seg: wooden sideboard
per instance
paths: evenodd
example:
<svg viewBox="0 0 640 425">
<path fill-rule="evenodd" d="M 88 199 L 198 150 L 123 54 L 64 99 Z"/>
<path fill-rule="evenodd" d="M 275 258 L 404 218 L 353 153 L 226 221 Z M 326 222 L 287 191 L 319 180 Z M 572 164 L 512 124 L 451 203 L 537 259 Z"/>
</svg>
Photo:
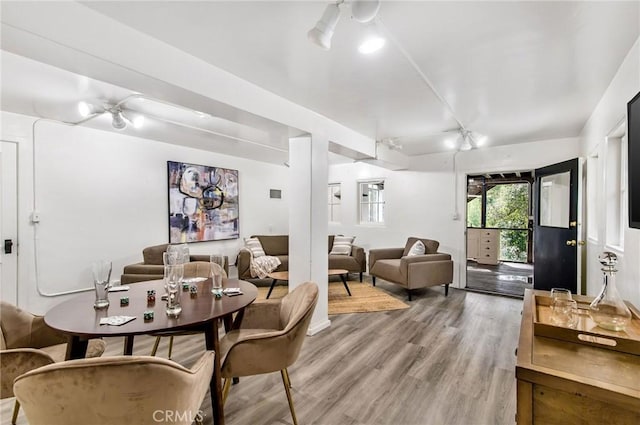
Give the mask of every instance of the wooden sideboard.
<svg viewBox="0 0 640 425">
<path fill-rule="evenodd" d="M 516 421 L 518 425 L 539 424 L 561 424 L 565 425 L 606 424 L 635 425 L 640 424 L 640 356 L 535 335 L 533 322 L 535 303 L 531 301 L 536 294 L 549 294 L 544 291 L 526 290 L 517 353 L 516 375 L 517 383 L 517 408 Z"/>
</svg>

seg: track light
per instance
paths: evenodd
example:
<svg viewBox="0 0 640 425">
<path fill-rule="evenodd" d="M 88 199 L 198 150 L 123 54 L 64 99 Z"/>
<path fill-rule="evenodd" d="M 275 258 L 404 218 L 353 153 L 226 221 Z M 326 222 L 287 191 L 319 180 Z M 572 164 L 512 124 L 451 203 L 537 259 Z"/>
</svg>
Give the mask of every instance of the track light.
<svg viewBox="0 0 640 425">
<path fill-rule="evenodd" d="M 367 23 L 373 20 L 376 16 L 379 10 L 380 6 L 380 0 L 354 0 L 350 3 L 351 7 L 352 15 L 353 19 L 361 23 Z"/>
<path fill-rule="evenodd" d="M 331 46 L 331 40 L 340 15 L 340 10 L 338 4 L 329 4 L 326 8 L 321 18 L 313 28 L 307 33 L 309 40 L 310 40 L 325 50 L 329 50 Z"/>
<path fill-rule="evenodd" d="M 124 129 L 127 125 L 123 115 L 120 109 L 114 109 L 109 112 L 112 114 L 112 127 L 118 130 Z"/>
</svg>

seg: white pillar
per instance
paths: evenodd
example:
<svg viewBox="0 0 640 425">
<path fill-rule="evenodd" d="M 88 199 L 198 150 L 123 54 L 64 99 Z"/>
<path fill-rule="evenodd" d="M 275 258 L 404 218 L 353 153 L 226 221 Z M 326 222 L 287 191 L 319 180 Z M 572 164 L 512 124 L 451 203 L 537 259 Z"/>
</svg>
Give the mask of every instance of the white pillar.
<svg viewBox="0 0 640 425">
<path fill-rule="evenodd" d="M 304 282 L 313 281 L 319 285 L 319 299 L 307 334 L 312 335 L 330 326 L 328 315 L 328 208 L 327 204 L 328 166 L 328 140 L 326 136 L 314 134 L 310 136 L 291 138 L 289 144 L 290 181 L 289 212 L 289 290 Z"/>
</svg>

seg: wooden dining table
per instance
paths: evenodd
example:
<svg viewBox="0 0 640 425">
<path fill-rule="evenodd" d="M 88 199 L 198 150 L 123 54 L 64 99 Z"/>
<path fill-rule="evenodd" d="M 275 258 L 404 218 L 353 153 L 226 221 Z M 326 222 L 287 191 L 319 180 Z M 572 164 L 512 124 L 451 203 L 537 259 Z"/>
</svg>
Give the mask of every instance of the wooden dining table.
<svg viewBox="0 0 640 425">
<path fill-rule="evenodd" d="M 136 335 L 186 331 L 200 331 L 204 333 L 206 350 L 215 351 L 214 370 L 210 385 L 210 392 L 214 424 L 224 424 L 221 384 L 221 371 L 218 326 L 222 318 L 229 327 L 236 328 L 240 326 L 245 308 L 257 298 L 258 290 L 252 283 L 236 279 L 223 279 L 223 288 L 240 288 L 243 295 L 215 297 L 211 292 L 211 278 L 195 283 L 198 292 L 192 295 L 188 289 L 180 291 L 182 311 L 178 317 L 169 317 L 166 313 L 166 301 L 160 299 L 165 292 L 163 279 L 130 284 L 128 290 L 109 293 L 110 306 L 97 310 L 93 306 L 95 296 L 93 292 L 83 293 L 53 307 L 45 314 L 44 323 L 68 336 L 66 359 L 77 359 L 85 357 L 89 339 L 95 338 L 124 336 L 125 340 L 123 354 L 132 355 L 134 338 Z M 100 325 L 100 319 L 109 316 L 136 316 L 134 320 L 119 326 Z M 149 304 L 147 297 L 147 290 L 155 290 L 155 302 Z M 145 311 L 154 311 L 153 320 L 144 320 L 143 315 Z M 128 304 L 122 306 L 120 301 L 122 297 L 128 297 Z M 231 321 L 232 314 L 237 312 L 235 319 Z"/>
</svg>

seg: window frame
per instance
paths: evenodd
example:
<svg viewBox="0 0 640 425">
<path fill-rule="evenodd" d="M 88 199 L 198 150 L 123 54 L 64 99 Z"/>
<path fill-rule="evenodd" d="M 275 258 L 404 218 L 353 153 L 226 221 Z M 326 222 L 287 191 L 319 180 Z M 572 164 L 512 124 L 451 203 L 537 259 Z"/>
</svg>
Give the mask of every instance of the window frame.
<svg viewBox="0 0 640 425">
<path fill-rule="evenodd" d="M 341 216 L 342 212 L 341 192 L 342 192 L 341 183 L 338 182 L 334 183 L 328 183 L 328 222 L 333 223 L 341 223 L 341 217 L 334 217 L 334 206 L 339 206 L 339 213 L 335 215 Z M 337 191 L 340 196 L 332 196 L 333 194 L 332 189 L 337 187 Z M 339 200 L 336 202 L 332 202 L 336 197 Z"/>
<path fill-rule="evenodd" d="M 386 204 L 385 189 L 385 184 L 386 182 L 384 178 L 372 178 L 374 179 L 359 180 L 357 181 L 358 187 L 358 224 L 366 226 L 385 226 L 386 222 L 385 217 Z M 383 188 L 376 191 L 381 194 L 382 200 L 363 202 L 363 185 L 371 185 L 374 184 L 382 184 Z M 363 211 L 363 206 L 366 205 L 370 207 L 375 204 L 378 205 L 376 215 L 382 218 L 375 221 L 362 221 Z M 369 210 L 369 215 L 371 218 L 371 210 Z"/>
</svg>

